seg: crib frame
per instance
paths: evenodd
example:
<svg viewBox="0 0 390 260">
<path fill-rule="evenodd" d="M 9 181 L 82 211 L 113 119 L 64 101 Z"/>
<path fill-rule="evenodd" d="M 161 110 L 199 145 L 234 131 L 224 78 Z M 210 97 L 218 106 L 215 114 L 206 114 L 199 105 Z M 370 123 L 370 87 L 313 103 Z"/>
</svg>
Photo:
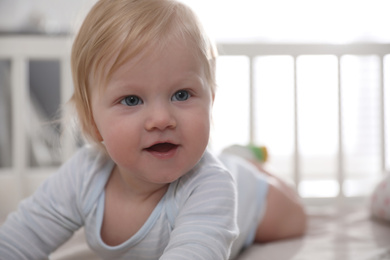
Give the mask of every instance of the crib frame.
<svg viewBox="0 0 390 260">
<path fill-rule="evenodd" d="M 0 59 L 10 61 L 10 68 L 12 124 L 13 133 L 12 138 L 12 166 L 8 168 L 0 168 L 0 210 L 0 216 L 4 216 L 10 211 L 15 209 L 18 202 L 23 198 L 32 193 L 42 180 L 55 171 L 56 167 L 40 168 L 32 168 L 28 166 L 26 150 L 27 150 L 27 132 L 25 125 L 27 107 L 25 105 L 28 98 L 28 61 L 32 59 L 45 60 L 59 60 L 61 68 L 60 83 L 61 103 L 65 104 L 72 92 L 72 85 L 69 58 L 72 38 L 64 36 L 51 37 L 47 36 L 2 36 L 0 40 Z M 288 55 L 294 58 L 294 171 L 294 181 L 297 186 L 301 181 L 301 177 L 299 161 L 300 158 L 298 132 L 297 87 L 297 58 L 302 55 L 335 55 L 338 60 L 338 102 L 339 120 L 341 120 L 341 109 L 342 104 L 340 74 L 340 58 L 344 55 L 376 55 L 380 57 L 380 101 L 380 138 L 382 144 L 380 148 L 381 160 L 381 169 L 386 172 L 386 139 L 385 130 L 384 65 L 384 56 L 390 53 L 390 44 L 369 43 L 353 44 L 263 44 L 220 43 L 218 47 L 220 55 L 237 55 L 249 57 L 250 63 L 250 71 L 253 72 L 254 58 L 259 56 L 276 55 Z M 339 197 L 344 197 L 343 184 L 345 177 L 343 171 L 343 154 L 341 121 L 339 122 L 338 137 L 338 168 L 337 179 L 340 186 Z M 250 140 L 253 141 L 255 128 L 254 123 L 255 116 L 254 103 L 254 76 L 251 72 L 250 79 L 250 91 L 251 95 L 250 106 Z M 75 148 L 69 136 L 65 136 L 65 145 L 63 155 L 64 162 L 72 154 Z"/>
<path fill-rule="evenodd" d="M 380 144 L 380 168 L 384 174 L 389 169 L 386 169 L 386 155 L 389 151 L 386 151 L 386 141 L 385 92 L 384 57 L 390 53 L 390 44 L 370 43 L 338 44 L 259 44 L 238 44 L 223 43 L 218 46 L 220 55 L 245 56 L 249 58 L 249 68 L 250 78 L 249 82 L 250 94 L 250 125 L 249 129 L 250 142 L 254 142 L 255 124 L 254 94 L 254 58 L 261 56 L 270 56 L 285 55 L 293 57 L 294 61 L 294 136 L 294 182 L 297 187 L 301 181 L 300 158 L 298 131 L 298 122 L 297 95 L 297 57 L 305 55 L 332 55 L 337 57 L 337 68 L 338 80 L 337 84 L 338 94 L 338 139 L 337 180 L 340 187 L 338 197 L 342 198 L 346 196 L 343 188 L 343 184 L 345 179 L 344 172 L 343 153 L 342 116 L 342 110 L 340 60 L 343 55 L 375 55 L 380 58 L 380 62 L 379 66 L 380 70 L 380 93 L 378 101 L 380 105 Z"/>
</svg>

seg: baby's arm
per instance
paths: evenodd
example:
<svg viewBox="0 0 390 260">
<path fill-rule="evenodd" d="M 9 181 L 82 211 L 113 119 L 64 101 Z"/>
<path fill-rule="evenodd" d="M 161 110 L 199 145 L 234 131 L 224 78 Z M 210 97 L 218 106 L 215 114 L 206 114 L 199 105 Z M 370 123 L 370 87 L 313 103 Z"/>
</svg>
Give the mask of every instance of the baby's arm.
<svg viewBox="0 0 390 260">
<path fill-rule="evenodd" d="M 228 259 L 232 244 L 238 234 L 235 218 L 236 214 L 236 194 L 233 180 L 229 173 L 216 168 L 215 172 L 208 172 L 202 180 L 192 180 L 192 182 L 197 182 L 194 189 L 188 191 L 187 196 L 182 205 L 179 205 L 179 210 L 175 220 L 169 243 L 163 255 L 160 259 L 178 259 L 182 260 L 186 259 L 190 260 L 195 259 L 224 260 Z"/>
<path fill-rule="evenodd" d="M 0 258 L 9 260 L 16 259 L 47 259 L 50 253 L 63 243 L 80 227 L 81 221 L 72 192 L 74 183 L 66 177 L 66 169 L 62 168 L 58 173 L 50 177 L 32 196 L 21 202 L 17 211 L 9 215 L 6 221 L 0 228 Z"/>
<path fill-rule="evenodd" d="M 256 162 L 252 162 L 259 170 L 261 172 L 267 176 L 267 180 L 269 185 L 269 189 L 267 197 L 267 204 L 264 217 L 257 229 L 256 238 L 256 242 L 265 242 L 298 236 L 304 234 L 306 227 L 307 218 L 301 201 L 296 191 L 285 182 L 276 176 L 271 174 L 263 168 L 261 163 Z"/>
</svg>

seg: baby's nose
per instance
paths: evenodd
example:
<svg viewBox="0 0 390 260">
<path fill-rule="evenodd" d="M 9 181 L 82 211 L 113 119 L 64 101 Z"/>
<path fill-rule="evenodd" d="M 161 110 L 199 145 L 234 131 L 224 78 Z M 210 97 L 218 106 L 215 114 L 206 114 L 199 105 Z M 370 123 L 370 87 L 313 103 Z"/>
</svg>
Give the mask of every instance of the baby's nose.
<svg viewBox="0 0 390 260">
<path fill-rule="evenodd" d="M 159 105 L 161 106 L 156 106 L 152 109 L 149 110 L 148 116 L 145 122 L 145 129 L 149 131 L 155 130 L 159 130 L 162 131 L 166 129 L 172 129 L 176 127 L 176 120 L 173 114 L 173 113 L 172 109 L 167 106 L 165 106 Z"/>
</svg>

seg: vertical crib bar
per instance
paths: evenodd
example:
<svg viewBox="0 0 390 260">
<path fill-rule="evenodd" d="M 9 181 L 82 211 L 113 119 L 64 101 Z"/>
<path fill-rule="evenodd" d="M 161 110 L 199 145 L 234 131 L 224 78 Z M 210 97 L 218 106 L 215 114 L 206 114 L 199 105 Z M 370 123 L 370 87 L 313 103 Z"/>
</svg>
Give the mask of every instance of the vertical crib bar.
<svg viewBox="0 0 390 260">
<path fill-rule="evenodd" d="M 384 72 L 384 55 L 379 56 L 380 60 L 379 66 L 380 68 L 379 74 L 380 72 L 380 88 L 379 92 L 380 116 L 380 130 L 379 128 L 380 134 L 380 157 L 381 155 L 380 161 L 381 165 L 380 166 L 382 173 L 386 173 L 386 152 L 387 154 L 386 147 L 386 134 L 385 103 L 385 94 L 384 77 L 385 73 Z"/>
<path fill-rule="evenodd" d="M 297 191 L 299 189 L 300 181 L 301 181 L 300 164 L 299 143 L 299 132 L 298 126 L 299 122 L 298 107 L 298 92 L 297 71 L 297 60 L 298 56 L 293 56 L 294 63 L 293 61 L 294 67 L 293 69 L 294 73 L 294 105 L 294 174 L 294 180 L 296 187 Z"/>
<path fill-rule="evenodd" d="M 338 101 L 338 158 L 337 162 L 338 164 L 337 177 L 339 188 L 339 192 L 338 196 L 339 198 L 343 198 L 345 196 L 344 187 L 345 174 L 344 173 L 344 160 L 343 137 L 343 109 L 342 105 L 343 99 L 342 95 L 341 72 L 341 57 L 339 54 L 337 57 L 337 79 Z"/>
<path fill-rule="evenodd" d="M 255 75 L 254 68 L 254 58 L 253 56 L 249 56 L 249 74 L 250 72 L 249 79 L 249 140 L 252 145 L 255 141 L 255 101 L 254 88 L 254 84 L 255 78 L 254 80 Z"/>
<path fill-rule="evenodd" d="M 27 120 L 29 111 L 27 104 L 29 104 L 28 85 L 28 63 L 26 58 L 22 56 L 17 56 L 12 59 L 11 64 L 11 81 L 12 89 L 11 87 L 12 119 L 12 125 L 13 133 L 12 137 L 13 149 L 12 151 L 13 155 L 13 164 L 15 176 L 18 184 L 18 192 L 21 199 L 25 196 L 25 192 L 24 173 L 28 164 L 27 159 L 27 143 L 26 128 L 27 124 L 25 121 Z"/>
</svg>

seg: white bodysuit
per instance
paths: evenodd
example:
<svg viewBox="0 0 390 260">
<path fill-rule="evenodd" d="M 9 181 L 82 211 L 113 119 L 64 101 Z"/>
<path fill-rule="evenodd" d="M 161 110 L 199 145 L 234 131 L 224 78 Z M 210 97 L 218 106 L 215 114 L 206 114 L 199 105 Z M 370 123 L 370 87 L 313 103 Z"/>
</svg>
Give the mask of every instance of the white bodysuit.
<svg viewBox="0 0 390 260">
<path fill-rule="evenodd" d="M 44 182 L 35 193 L 20 204 L 18 211 L 10 214 L 3 226 L 0 227 L 0 259 L 47 259 L 50 253 L 71 237 L 75 231 L 84 226 L 87 241 L 92 250 L 103 259 L 181 259 L 227 259 L 236 257 L 240 250 L 253 242 L 256 227 L 262 217 L 267 191 L 267 184 L 258 172 L 240 158 L 223 155 L 219 160 L 206 151 L 199 163 L 189 172 L 176 181 L 170 184 L 168 190 L 139 231 L 119 246 L 108 246 L 101 239 L 100 232 L 103 218 L 105 194 L 104 187 L 114 166 L 113 161 L 90 147 L 84 147 L 78 152 L 54 174 Z M 238 227 L 241 233 L 238 237 Z"/>
</svg>

